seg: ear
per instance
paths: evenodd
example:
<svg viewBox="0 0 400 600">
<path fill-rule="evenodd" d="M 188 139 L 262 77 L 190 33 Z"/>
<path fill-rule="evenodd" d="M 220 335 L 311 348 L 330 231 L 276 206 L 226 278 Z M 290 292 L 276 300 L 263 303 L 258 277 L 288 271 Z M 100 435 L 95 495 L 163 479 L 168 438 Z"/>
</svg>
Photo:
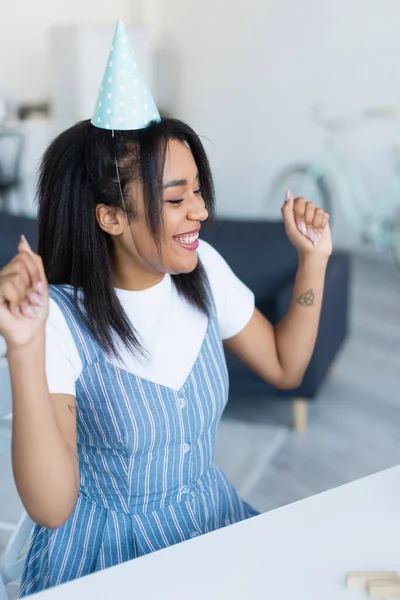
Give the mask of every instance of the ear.
<svg viewBox="0 0 400 600">
<path fill-rule="evenodd" d="M 116 236 L 120 235 L 124 232 L 124 227 L 126 224 L 126 218 L 123 212 L 119 208 L 107 206 L 103 204 L 97 204 L 96 207 L 96 218 L 99 226 L 102 230 L 111 235 Z"/>
</svg>

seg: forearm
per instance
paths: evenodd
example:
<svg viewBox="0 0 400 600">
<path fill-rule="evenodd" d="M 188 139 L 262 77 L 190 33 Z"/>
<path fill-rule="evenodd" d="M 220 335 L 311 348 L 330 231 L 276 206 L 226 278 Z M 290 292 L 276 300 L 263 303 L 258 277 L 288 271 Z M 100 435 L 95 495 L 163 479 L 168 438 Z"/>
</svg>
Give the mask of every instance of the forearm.
<svg viewBox="0 0 400 600">
<path fill-rule="evenodd" d="M 306 258 L 300 258 L 291 305 L 285 317 L 275 328 L 275 338 L 279 361 L 282 367 L 284 381 L 286 385 L 293 387 L 300 384 L 313 353 L 317 336 L 322 304 L 327 260 L 323 258 L 310 256 Z"/>
<path fill-rule="evenodd" d="M 48 391 L 45 373 L 45 344 L 44 335 L 27 347 L 10 350 L 8 356 L 12 387 L 13 399 L 12 448 L 13 470 L 17 488 L 26 509 L 35 522 L 50 527 L 57 527 L 64 521 L 73 509 L 78 489 L 78 468 L 72 452 L 68 447 L 60 431 L 50 395 Z"/>
</svg>

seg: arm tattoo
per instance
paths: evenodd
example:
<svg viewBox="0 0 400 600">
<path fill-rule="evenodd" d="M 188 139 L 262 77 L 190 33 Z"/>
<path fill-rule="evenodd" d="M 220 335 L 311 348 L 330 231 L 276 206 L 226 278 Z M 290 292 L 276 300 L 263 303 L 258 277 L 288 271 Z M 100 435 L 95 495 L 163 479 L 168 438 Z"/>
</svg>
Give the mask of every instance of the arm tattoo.
<svg viewBox="0 0 400 600">
<path fill-rule="evenodd" d="M 313 306 L 314 304 L 315 297 L 314 293 L 312 289 L 309 289 L 308 291 L 300 295 L 296 300 L 301 306 Z"/>
<path fill-rule="evenodd" d="M 75 410 L 76 412 L 76 407 L 72 405 L 66 405 L 68 406 L 68 409 L 72 414 Z"/>
</svg>

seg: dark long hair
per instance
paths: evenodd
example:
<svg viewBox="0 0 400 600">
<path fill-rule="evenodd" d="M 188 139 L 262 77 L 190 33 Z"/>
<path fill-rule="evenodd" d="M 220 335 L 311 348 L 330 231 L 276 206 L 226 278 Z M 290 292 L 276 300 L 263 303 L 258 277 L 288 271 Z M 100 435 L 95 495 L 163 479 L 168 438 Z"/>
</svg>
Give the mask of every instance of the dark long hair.
<svg viewBox="0 0 400 600">
<path fill-rule="evenodd" d="M 38 246 L 49 284 L 68 284 L 74 288 L 74 304 L 82 321 L 106 353 L 119 357 L 118 342 L 122 343 L 138 354 L 143 352 L 134 330 L 119 301 L 114 289 L 111 266 L 113 245 L 110 236 L 100 228 L 97 222 L 95 208 L 99 203 L 124 209 L 120 192 L 115 161 L 117 159 L 121 187 L 129 219 L 135 219 L 135 204 L 130 194 L 130 182 L 140 180 L 143 186 L 147 222 L 155 243 L 160 247 L 162 228 L 162 180 L 168 140 L 175 139 L 186 143 L 191 150 L 199 172 L 199 181 L 207 210 L 212 218 L 214 205 L 214 186 L 207 156 L 199 137 L 189 126 L 178 120 L 166 118 L 141 130 L 112 132 L 94 127 L 89 121 L 82 121 L 62 133 L 49 145 L 42 159 L 37 190 L 39 239 Z M 172 275 L 174 284 L 181 295 L 203 313 L 208 315 L 209 306 L 205 271 L 200 262 L 192 273 Z"/>
</svg>

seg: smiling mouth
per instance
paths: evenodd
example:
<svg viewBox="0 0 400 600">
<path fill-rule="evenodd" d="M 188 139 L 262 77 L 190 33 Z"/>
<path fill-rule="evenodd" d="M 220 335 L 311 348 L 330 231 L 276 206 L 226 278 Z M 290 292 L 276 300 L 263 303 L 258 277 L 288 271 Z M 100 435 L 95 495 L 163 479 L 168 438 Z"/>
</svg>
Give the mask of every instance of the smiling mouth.
<svg viewBox="0 0 400 600">
<path fill-rule="evenodd" d="M 199 239 L 199 230 L 194 231 L 190 232 L 173 236 L 173 238 L 180 246 L 190 250 L 196 250 L 199 244 L 198 237 Z"/>
<path fill-rule="evenodd" d="M 181 236 L 174 236 L 174 239 L 179 242 L 185 244 L 191 244 L 195 242 L 198 238 L 199 237 L 199 233 L 198 231 L 195 233 L 189 234 L 185 234 Z"/>
</svg>

